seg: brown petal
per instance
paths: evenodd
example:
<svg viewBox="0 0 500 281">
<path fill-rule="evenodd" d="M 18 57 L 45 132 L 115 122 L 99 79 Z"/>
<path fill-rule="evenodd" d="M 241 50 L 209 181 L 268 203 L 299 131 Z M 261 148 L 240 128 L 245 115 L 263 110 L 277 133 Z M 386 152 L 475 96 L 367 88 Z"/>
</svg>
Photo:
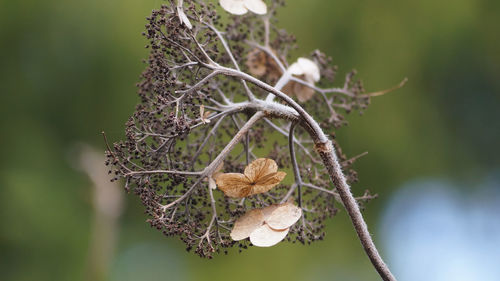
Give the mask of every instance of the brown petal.
<svg viewBox="0 0 500 281">
<path fill-rule="evenodd" d="M 275 245 L 284 239 L 288 233 L 289 229 L 278 231 L 271 229 L 266 223 L 253 231 L 250 235 L 250 240 L 253 245 L 260 247 L 269 247 Z"/>
<path fill-rule="evenodd" d="M 264 75 L 267 71 L 266 66 L 266 60 L 267 60 L 265 52 L 262 51 L 257 48 L 253 50 L 248 54 L 246 64 L 249 69 L 250 74 L 254 75 L 259 77 Z"/>
<path fill-rule="evenodd" d="M 273 229 L 278 230 L 286 229 L 290 227 L 298 221 L 302 215 L 302 209 L 298 207 L 291 203 L 285 203 L 278 207 L 267 216 L 265 220 L 268 225 Z"/>
<path fill-rule="evenodd" d="M 232 230 L 230 235 L 233 240 L 237 241 L 245 239 L 249 237 L 252 232 L 261 226 L 264 222 L 264 217 L 261 209 L 253 209 L 244 214 L 243 216 L 237 219 Z"/>
<path fill-rule="evenodd" d="M 314 96 L 315 92 L 315 90 L 302 84 L 296 83 L 295 88 L 294 86 L 294 91 L 298 101 L 302 103 L 303 103 L 309 100 Z"/>
<path fill-rule="evenodd" d="M 265 51 L 255 48 L 248 54 L 246 64 L 249 69 L 250 74 L 259 77 L 265 76 L 267 78 L 272 80 L 276 80 L 281 76 L 282 72 L 277 62 L 273 58 L 272 56 L 268 55 Z M 273 52 L 276 57 L 279 57 L 277 53 L 274 50 Z"/>
<path fill-rule="evenodd" d="M 309 87 L 299 83 L 295 83 L 294 88 L 293 86 L 293 91 L 296 96 L 298 101 L 302 103 L 307 101 L 311 99 L 315 93 L 315 90 Z M 312 84 L 314 84 L 314 80 L 313 80 L 303 75 L 300 78 Z"/>
<path fill-rule="evenodd" d="M 217 175 L 216 179 L 217 187 L 224 192 L 226 196 L 234 198 L 242 198 L 248 196 L 250 191 L 251 187 L 250 183 L 248 179 L 245 175 L 238 173 L 225 173 Z"/>
<path fill-rule="evenodd" d="M 265 176 L 259 179 L 252 188 L 249 194 L 250 195 L 258 194 L 267 192 L 277 185 L 285 178 L 286 174 L 285 172 L 277 172 Z"/>
<path fill-rule="evenodd" d="M 248 178 L 250 181 L 255 183 L 257 182 L 259 178 L 263 177 L 269 174 L 276 173 L 278 169 L 278 167 L 275 161 L 271 159 L 264 158 L 260 158 L 251 162 L 245 169 L 244 173 Z"/>
</svg>

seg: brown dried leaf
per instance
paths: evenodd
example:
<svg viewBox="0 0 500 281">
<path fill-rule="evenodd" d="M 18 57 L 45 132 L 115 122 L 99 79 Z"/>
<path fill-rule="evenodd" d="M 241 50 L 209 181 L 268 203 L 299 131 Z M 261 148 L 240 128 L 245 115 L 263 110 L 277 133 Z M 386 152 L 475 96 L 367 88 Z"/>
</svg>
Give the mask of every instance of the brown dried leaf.
<svg viewBox="0 0 500 281">
<path fill-rule="evenodd" d="M 281 230 L 286 229 L 290 227 L 298 221 L 302 215 L 302 209 L 298 207 L 291 203 L 285 203 L 280 205 L 273 210 L 267 217 L 266 215 L 265 221 L 271 228 L 277 230 Z"/>
<path fill-rule="evenodd" d="M 289 229 L 282 230 L 278 231 L 271 229 L 266 223 L 253 231 L 250 235 L 250 239 L 251 243 L 255 246 L 262 247 L 267 247 L 274 246 L 285 238 L 289 231 Z"/>
<path fill-rule="evenodd" d="M 233 240 L 237 241 L 245 239 L 249 237 L 251 233 L 252 233 L 264 223 L 264 216 L 261 209 L 253 209 L 246 213 L 236 221 L 230 235 Z"/>
</svg>

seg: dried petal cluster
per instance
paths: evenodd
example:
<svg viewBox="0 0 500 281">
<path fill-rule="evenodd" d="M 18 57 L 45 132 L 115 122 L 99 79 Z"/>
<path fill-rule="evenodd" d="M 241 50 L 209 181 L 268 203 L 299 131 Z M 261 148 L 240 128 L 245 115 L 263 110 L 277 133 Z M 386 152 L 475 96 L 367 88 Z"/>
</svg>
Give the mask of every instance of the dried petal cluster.
<svg viewBox="0 0 500 281">
<path fill-rule="evenodd" d="M 297 76 L 302 79 L 306 82 L 314 85 L 314 83 L 320 81 L 320 72 L 319 68 L 316 63 L 309 59 L 301 57 L 294 63 L 289 67 L 288 71 L 293 75 Z M 305 85 L 292 81 L 286 85 L 283 91 L 287 94 L 291 96 L 296 96 L 299 102 L 303 103 L 311 99 L 315 92 L 315 90 Z"/>
<path fill-rule="evenodd" d="M 291 226 L 292 226 L 299 220 L 302 215 L 302 209 L 290 202 L 278 205 L 273 205 L 263 208 L 250 210 L 236 221 L 230 235 L 232 239 L 237 241 L 249 238 L 252 244 L 259 247 L 269 247 L 275 245 L 284 239 L 289 232 Z"/>
<path fill-rule="evenodd" d="M 280 183 L 285 178 L 286 174 L 285 172 L 278 172 L 278 167 L 275 161 L 271 159 L 259 158 L 250 163 L 245 169 L 243 174 L 239 173 L 225 173 L 219 174 L 216 178 L 216 182 L 220 190 L 222 190 L 226 196 L 234 198 L 242 198 L 253 195 L 267 192 Z"/>
</svg>

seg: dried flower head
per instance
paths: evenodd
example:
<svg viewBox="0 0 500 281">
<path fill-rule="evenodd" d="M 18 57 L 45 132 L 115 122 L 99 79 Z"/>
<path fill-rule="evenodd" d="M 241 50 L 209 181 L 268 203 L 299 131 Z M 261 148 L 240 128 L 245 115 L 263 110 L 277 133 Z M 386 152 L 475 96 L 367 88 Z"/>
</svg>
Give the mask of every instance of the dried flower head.
<svg viewBox="0 0 500 281">
<path fill-rule="evenodd" d="M 219 0 L 220 5 L 228 12 L 235 15 L 241 15 L 245 14 L 249 11 L 257 14 L 262 15 L 267 13 L 267 7 L 264 1 L 260 0 Z"/>
<path fill-rule="evenodd" d="M 248 236 L 254 245 L 271 246 L 287 237 L 290 242 L 310 243 L 324 238 L 325 220 L 334 216 L 337 210 L 333 202 L 341 200 L 336 188 L 345 188 L 345 176 L 332 181 L 324 160 L 333 155 L 339 160 L 336 171 L 345 170 L 348 184 L 355 182 L 358 174 L 350 167 L 358 157 L 349 158 L 343 154 L 338 143 L 334 139 L 332 148 L 327 136 L 334 137 L 335 129 L 346 124 L 344 116 L 351 111 L 364 109 L 370 102 L 371 94 L 364 94 L 362 83 L 354 78 L 354 72 L 349 73 L 339 87 L 334 86 L 336 68 L 322 52 L 315 51 L 310 54 L 310 59 L 300 58 L 288 68 L 286 59 L 295 47 L 295 38 L 276 26 L 275 12 L 284 2 L 280 0 L 270 1 L 269 7 L 260 0 L 220 0 L 221 7 L 233 14 L 255 13 L 242 16 L 229 17 L 227 24 L 220 22 L 214 5 L 201 0 L 167 0 L 167 4 L 151 13 L 144 33 L 149 51 L 145 69 L 137 86 L 140 101 L 126 125 L 126 138 L 107 148 L 107 163 L 115 180 L 123 177 L 126 190 L 134 192 L 142 200 L 150 225 L 168 236 L 176 236 L 184 242 L 188 251 L 193 250 L 202 257 L 212 257 L 213 253 L 235 246 L 244 249 L 249 246 Z M 286 174 L 278 169 L 293 171 L 293 184 L 279 186 Z M 368 193 L 356 199 L 361 203 L 374 197 Z M 222 164 L 225 171 L 245 171 L 241 173 L 222 173 Z M 287 202 L 291 198 L 297 198 L 297 206 Z M 299 104 L 282 92 L 295 96 Z M 268 16 L 255 16 L 268 12 Z M 217 186 L 226 196 L 217 191 Z"/>
<path fill-rule="evenodd" d="M 278 172 L 278 167 L 275 161 L 271 159 L 259 158 L 250 163 L 244 170 L 244 174 L 238 173 L 224 173 L 217 176 L 216 181 L 218 188 L 223 191 L 225 195 L 234 198 L 242 198 L 253 195 L 267 192 L 280 183 L 285 178 L 286 174 L 285 172 Z"/>
</svg>

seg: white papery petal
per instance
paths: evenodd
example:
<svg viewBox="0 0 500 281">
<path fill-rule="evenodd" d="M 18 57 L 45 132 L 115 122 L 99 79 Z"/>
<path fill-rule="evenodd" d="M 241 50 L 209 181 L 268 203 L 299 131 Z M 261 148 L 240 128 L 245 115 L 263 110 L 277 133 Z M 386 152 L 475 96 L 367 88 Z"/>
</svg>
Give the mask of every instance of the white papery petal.
<svg viewBox="0 0 500 281">
<path fill-rule="evenodd" d="M 298 62 L 294 62 L 288 69 L 288 73 L 289 71 L 292 75 L 296 75 L 299 76 L 304 74 L 304 71 L 301 66 Z"/>
<path fill-rule="evenodd" d="M 255 246 L 262 247 L 270 247 L 277 244 L 285 238 L 289 231 L 289 229 L 278 231 L 271 229 L 266 223 L 255 230 L 250 234 L 250 239 L 251 243 Z"/>
<path fill-rule="evenodd" d="M 262 213 L 260 209 L 253 209 L 244 214 L 243 216 L 237 219 L 232 230 L 230 234 L 231 238 L 236 241 L 242 240 L 247 238 L 257 229 L 264 224 L 264 218 Z"/>
<path fill-rule="evenodd" d="M 275 209 L 265 218 L 265 222 L 274 230 L 281 230 L 286 229 L 290 227 L 298 221 L 302 215 L 302 209 L 298 207 L 291 203 L 286 203 L 280 206 Z"/>
<path fill-rule="evenodd" d="M 245 1 L 243 0 L 219 0 L 219 2 L 223 9 L 232 14 L 237 15 L 241 15 L 245 14 L 249 11 L 248 10 L 245 6 Z"/>
<path fill-rule="evenodd" d="M 305 58 L 299 58 L 297 62 L 302 70 L 304 75 L 308 76 L 316 82 L 320 80 L 320 72 L 319 68 L 316 63 L 309 59 Z"/>
<path fill-rule="evenodd" d="M 261 15 L 263 15 L 267 13 L 267 7 L 265 3 L 261 0 L 245 0 L 244 3 L 245 3 L 245 7 L 252 12 Z"/>
</svg>

